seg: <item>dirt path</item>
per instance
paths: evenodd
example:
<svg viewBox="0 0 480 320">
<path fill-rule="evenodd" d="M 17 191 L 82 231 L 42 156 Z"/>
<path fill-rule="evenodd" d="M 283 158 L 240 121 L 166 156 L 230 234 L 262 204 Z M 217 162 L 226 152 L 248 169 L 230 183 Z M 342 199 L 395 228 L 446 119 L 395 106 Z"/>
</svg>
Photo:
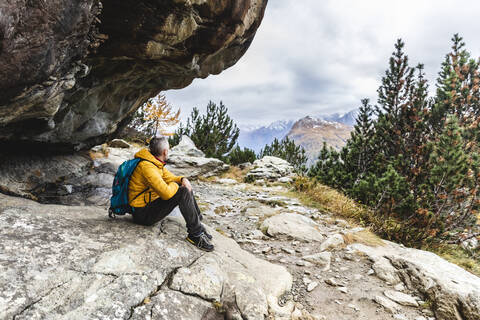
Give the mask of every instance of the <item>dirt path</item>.
<svg viewBox="0 0 480 320">
<path fill-rule="evenodd" d="M 248 184 L 239 184 L 227 180 L 223 183 L 198 182 L 193 185 L 205 218 L 205 223 L 219 232 L 232 238 L 246 250 L 273 263 L 285 266 L 294 277 L 294 283 L 291 292 L 285 294 L 281 302 L 285 304 L 295 304 L 295 314 L 301 315 L 303 310 L 307 311 L 299 319 L 310 319 L 308 313 L 318 319 L 340 319 L 344 320 L 363 319 L 409 319 L 416 320 L 435 319 L 425 303 L 406 290 L 402 284 L 393 286 L 378 278 L 372 268 L 372 263 L 367 257 L 354 253 L 344 244 L 325 250 L 323 255 L 328 257 L 330 252 L 330 266 L 309 262 L 301 257 L 321 253 L 321 241 L 302 240 L 299 232 L 299 237 L 279 234 L 272 237 L 264 235 L 260 230 L 262 222 L 269 217 L 285 213 L 296 213 L 309 218 L 317 223 L 316 229 L 326 238 L 365 231 L 331 215 L 320 212 L 316 209 L 303 206 L 297 199 L 284 196 L 287 189 L 281 186 L 271 187 L 258 187 Z M 413 296 L 420 306 L 414 307 L 395 304 L 389 306 L 391 300 L 384 295 L 387 290 L 404 293 Z"/>
</svg>

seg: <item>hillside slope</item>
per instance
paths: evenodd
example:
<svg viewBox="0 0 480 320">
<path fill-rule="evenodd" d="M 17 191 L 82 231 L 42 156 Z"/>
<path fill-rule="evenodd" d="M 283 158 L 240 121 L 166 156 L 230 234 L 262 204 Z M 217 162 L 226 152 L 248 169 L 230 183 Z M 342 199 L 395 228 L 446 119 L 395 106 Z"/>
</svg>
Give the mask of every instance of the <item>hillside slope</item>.
<svg viewBox="0 0 480 320">
<path fill-rule="evenodd" d="M 303 146 L 305 149 L 309 160 L 309 164 L 312 164 L 318 156 L 324 142 L 329 146 L 333 147 L 334 149 L 339 150 L 343 147 L 350 136 L 350 132 L 352 131 L 353 127 L 341 123 L 328 121 L 307 116 L 297 121 L 293 126 L 287 136 L 291 138 L 299 145 Z"/>
</svg>

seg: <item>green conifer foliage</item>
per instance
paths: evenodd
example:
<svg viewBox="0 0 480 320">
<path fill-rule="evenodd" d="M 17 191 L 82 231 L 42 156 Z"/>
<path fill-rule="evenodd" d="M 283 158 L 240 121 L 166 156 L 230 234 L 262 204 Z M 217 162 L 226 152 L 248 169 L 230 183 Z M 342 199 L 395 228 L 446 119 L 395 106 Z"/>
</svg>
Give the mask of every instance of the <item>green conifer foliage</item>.
<svg viewBox="0 0 480 320">
<path fill-rule="evenodd" d="M 253 163 L 256 159 L 256 155 L 254 151 L 254 150 L 247 148 L 246 147 L 242 149 L 237 145 L 232 149 L 228 155 L 227 160 L 228 163 L 232 165 L 237 165 L 248 162 Z"/>
<path fill-rule="evenodd" d="M 398 40 L 378 92 L 378 103 L 374 108 L 364 99 L 355 126 L 350 138 L 340 153 L 324 146 L 315 165 L 308 173 L 318 181 L 339 189 L 372 209 L 378 217 L 374 219 L 378 231 L 388 238 L 413 245 L 417 245 L 425 241 L 459 241 L 466 230 L 477 228 L 476 221 L 480 207 L 479 112 L 479 63 L 473 60 L 465 49 L 461 37 L 454 35 L 452 51 L 443 63 L 437 84 L 437 89 L 435 98 L 428 98 L 428 84 L 421 64 L 412 69 L 408 64 L 408 58 L 403 51 L 404 43 Z M 373 113 L 378 117 L 374 120 Z"/>
<path fill-rule="evenodd" d="M 429 160 L 430 175 L 422 188 L 423 193 L 417 217 L 418 223 L 429 227 L 431 237 L 438 236 L 447 237 L 449 232 L 454 231 L 459 232 L 475 223 L 476 219 L 473 209 L 476 205 L 479 196 L 475 173 L 472 169 L 472 164 L 478 160 L 478 155 L 470 155 L 474 157 L 469 159 L 469 154 L 465 151 L 461 128 L 456 115 L 449 115 L 446 120 L 444 129 L 436 140 L 431 142 L 432 150 Z"/>
<path fill-rule="evenodd" d="M 306 155 L 305 149 L 301 146 L 297 146 L 293 140 L 291 140 L 287 137 L 286 137 L 280 141 L 276 137 L 270 145 L 266 145 L 259 153 L 258 157 L 259 159 L 265 156 L 273 156 L 281 158 L 289 162 L 297 171 L 302 173 L 306 171 L 306 163 L 308 159 Z"/>
<path fill-rule="evenodd" d="M 170 141 L 170 145 L 176 145 L 180 141 L 181 135 L 186 135 L 190 137 L 195 144 L 197 148 L 204 152 L 207 157 L 212 157 L 224 160 L 226 156 L 235 145 L 239 135 L 239 129 L 228 114 L 228 110 L 222 102 L 218 105 L 210 101 L 207 106 L 206 114 L 200 115 L 199 110 L 194 107 L 192 111 L 185 127 L 181 126 L 179 127 Z"/>
</svg>

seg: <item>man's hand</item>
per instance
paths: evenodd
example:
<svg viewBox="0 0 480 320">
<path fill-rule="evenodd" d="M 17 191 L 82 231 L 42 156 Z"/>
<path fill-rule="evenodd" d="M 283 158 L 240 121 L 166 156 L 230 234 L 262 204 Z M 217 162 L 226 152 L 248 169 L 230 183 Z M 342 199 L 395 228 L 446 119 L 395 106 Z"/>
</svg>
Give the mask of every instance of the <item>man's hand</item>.
<svg viewBox="0 0 480 320">
<path fill-rule="evenodd" d="M 182 180 L 182 184 L 181 185 L 187 188 L 190 192 L 192 191 L 192 187 L 188 179 L 187 178 L 183 178 Z"/>
</svg>

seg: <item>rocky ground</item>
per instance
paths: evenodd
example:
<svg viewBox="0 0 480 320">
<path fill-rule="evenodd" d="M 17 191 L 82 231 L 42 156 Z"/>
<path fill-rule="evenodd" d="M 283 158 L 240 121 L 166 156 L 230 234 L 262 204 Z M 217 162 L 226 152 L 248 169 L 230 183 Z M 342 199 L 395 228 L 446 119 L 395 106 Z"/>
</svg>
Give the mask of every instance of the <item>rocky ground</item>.
<svg viewBox="0 0 480 320">
<path fill-rule="evenodd" d="M 337 218 L 334 213 L 322 212 L 304 205 L 287 190 L 291 177 L 287 164 L 275 159 L 262 159 L 251 170 L 255 183 L 246 183 L 219 177 L 227 168 L 223 163 L 194 154 L 187 139 L 173 151 L 169 167 L 178 173 L 186 172 L 193 176 L 211 176 L 193 181 L 195 194 L 204 216 L 204 223 L 214 236 L 215 251 L 211 253 L 199 251 L 185 241 L 184 223 L 177 209 L 164 221 L 151 227 L 133 225 L 130 215 L 114 220 L 107 219 L 108 190 L 116 167 L 135 152 L 136 148 L 99 147 L 92 150 L 93 161 L 75 156 L 33 162 L 17 171 L 17 165 L 3 165 L 0 171 L 10 173 L 0 180 L 3 190 L 32 197 L 42 194 L 33 176 L 51 163 L 56 165 L 45 175 L 58 204 L 75 200 L 78 206 L 39 203 L 14 196 L 0 195 L 0 319 L 266 319 L 401 319 L 480 320 L 480 279 L 431 253 L 380 240 L 364 229 Z M 63 175 L 68 168 L 64 163 L 78 170 L 74 175 Z M 265 184 L 272 172 L 276 175 L 277 182 Z"/>
<path fill-rule="evenodd" d="M 351 226 L 344 220 L 336 219 L 334 215 L 322 213 L 315 209 L 303 206 L 297 199 L 283 196 L 287 189 L 281 186 L 265 187 L 236 183 L 231 180 L 219 179 L 217 183 L 200 182 L 194 186 L 206 218 L 206 223 L 221 233 L 233 238 L 244 249 L 260 258 L 286 267 L 293 277 L 293 288 L 282 296 L 281 303 L 294 306 L 294 315 L 309 314 L 318 319 L 435 319 L 426 302 L 406 288 L 403 284 L 390 284 L 376 277 L 372 261 L 365 255 L 347 246 L 344 239 L 350 234 L 363 234 L 365 229 Z M 397 295 L 409 301 L 394 302 L 388 298 L 388 293 L 392 297 Z M 266 229 L 269 220 L 279 218 Z M 332 244 L 326 248 L 326 242 Z"/>
</svg>

